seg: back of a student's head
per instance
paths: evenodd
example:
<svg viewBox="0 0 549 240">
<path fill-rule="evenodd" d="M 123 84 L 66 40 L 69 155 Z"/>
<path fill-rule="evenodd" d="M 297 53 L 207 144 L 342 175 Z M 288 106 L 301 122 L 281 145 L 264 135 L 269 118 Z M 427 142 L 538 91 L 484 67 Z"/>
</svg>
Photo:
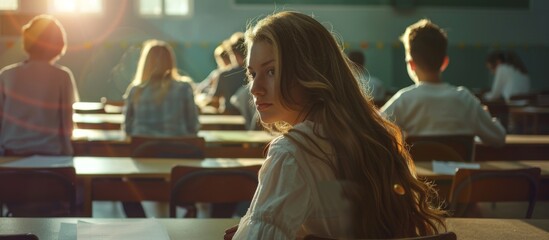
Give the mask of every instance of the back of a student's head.
<svg viewBox="0 0 549 240">
<path fill-rule="evenodd" d="M 498 64 L 502 63 L 507 64 L 513 67 L 524 74 L 528 74 L 527 68 L 526 67 L 517 53 L 513 51 L 495 50 L 494 51 L 487 55 L 486 62 L 490 70 L 494 71 L 494 70 Z"/>
<path fill-rule="evenodd" d="M 233 53 L 233 54 L 237 55 L 242 58 L 245 57 L 245 51 L 244 40 L 245 40 L 243 32 L 235 32 L 229 39 L 230 47 Z"/>
<path fill-rule="evenodd" d="M 138 83 L 142 83 L 151 80 L 160 80 L 172 74 L 174 70 L 176 65 L 175 60 L 173 49 L 168 43 L 160 40 L 152 39 L 144 42 L 137 68 L 136 78 Z"/>
<path fill-rule="evenodd" d="M 66 49 L 66 36 L 65 31 L 59 21 L 51 16 L 47 15 L 40 15 L 35 17 L 22 27 L 23 45 L 24 49 L 30 57 L 43 59 L 44 60 L 53 60 L 63 55 Z"/>
<path fill-rule="evenodd" d="M 228 52 L 227 49 L 226 43 L 222 43 L 214 49 L 214 56 L 217 66 L 221 69 L 231 65 L 231 60 Z"/>
<path fill-rule="evenodd" d="M 407 61 L 413 60 L 416 65 L 425 71 L 434 72 L 439 72 L 446 56 L 447 56 L 447 51 L 448 39 L 445 31 L 431 21 L 426 19 L 422 19 L 406 28 L 406 30 L 401 37 L 401 41 L 403 42 L 405 48 Z"/>
<path fill-rule="evenodd" d="M 365 58 L 363 53 L 357 50 L 353 50 L 348 53 L 347 56 L 352 62 L 356 64 L 360 67 L 363 67 L 365 63 Z"/>
</svg>

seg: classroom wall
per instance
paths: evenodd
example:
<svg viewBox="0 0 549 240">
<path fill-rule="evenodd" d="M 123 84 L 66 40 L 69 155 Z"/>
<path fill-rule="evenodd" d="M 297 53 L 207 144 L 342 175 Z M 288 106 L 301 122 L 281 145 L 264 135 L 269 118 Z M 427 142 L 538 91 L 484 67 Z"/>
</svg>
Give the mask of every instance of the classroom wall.
<svg viewBox="0 0 549 240">
<path fill-rule="evenodd" d="M 474 89 L 489 88 L 491 77 L 485 67 L 484 60 L 487 53 L 493 48 L 514 49 L 522 57 L 530 72 L 534 89 L 549 89 L 549 68 L 544 66 L 548 63 L 549 49 L 549 0 L 531 0 L 530 9 L 524 10 L 491 8 L 421 7 L 410 10 L 400 11 L 386 5 L 363 6 L 359 5 L 336 6 L 332 5 L 257 5 L 237 4 L 232 0 L 193 0 L 193 17 L 183 18 L 172 17 L 143 19 L 135 14 L 134 0 L 105 0 L 106 12 L 101 16 L 78 16 L 56 15 L 64 25 L 68 33 L 69 51 L 58 63 L 67 66 L 74 72 L 82 101 L 96 101 L 105 96 L 114 100 L 120 99 L 131 79 L 140 44 L 144 39 L 155 38 L 170 41 L 176 50 L 179 68 L 199 83 L 215 66 L 212 54 L 216 45 L 236 31 L 244 31 L 248 22 L 275 11 L 295 10 L 314 15 L 337 34 L 347 48 L 360 48 L 366 54 L 369 73 L 379 78 L 393 91 L 411 84 L 405 69 L 403 48 L 398 40 L 405 27 L 423 17 L 427 17 L 448 31 L 450 64 L 443 76 L 446 81 Z M 0 42 L 0 67 L 25 59 L 17 31 L 31 16 L 43 12 L 47 5 L 21 1 L 25 10 L 15 14 L 2 14 Z"/>
</svg>

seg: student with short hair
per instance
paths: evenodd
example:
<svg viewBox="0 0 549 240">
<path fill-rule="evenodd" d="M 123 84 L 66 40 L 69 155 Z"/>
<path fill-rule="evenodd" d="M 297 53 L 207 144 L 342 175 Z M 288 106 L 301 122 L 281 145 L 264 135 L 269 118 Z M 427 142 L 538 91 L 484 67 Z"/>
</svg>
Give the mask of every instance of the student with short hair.
<svg viewBox="0 0 549 240">
<path fill-rule="evenodd" d="M 398 127 L 382 118 L 360 88 L 350 62 L 333 36 L 320 22 L 309 16 L 296 12 L 279 12 L 262 19 L 246 31 L 247 67 L 254 103 L 264 126 L 284 133 L 270 143 L 264 164 L 259 172 L 259 183 L 248 212 L 241 220 L 239 225 L 226 231 L 225 239 L 300 239 L 309 234 L 333 238 L 391 238 L 421 236 L 435 234 L 444 223 L 442 216 L 444 212 L 430 202 L 435 193 L 431 185 L 417 179 L 411 159 L 404 145 Z"/>
<path fill-rule="evenodd" d="M 427 19 L 422 19 L 408 27 L 401 38 L 405 48 L 405 57 L 407 64 L 408 74 L 415 84 L 400 90 L 380 109 L 387 117 L 393 121 L 409 136 L 436 135 L 454 135 L 469 134 L 478 136 L 486 145 L 500 146 L 505 143 L 505 130 L 498 120 L 491 117 L 489 112 L 483 107 L 478 99 L 464 87 L 456 87 L 444 82 L 440 74 L 448 67 L 449 60 L 447 53 L 447 37 L 445 31 Z"/>
<path fill-rule="evenodd" d="M 355 63 L 357 68 L 359 68 L 359 72 L 360 74 L 359 78 L 363 89 L 370 95 L 375 102 L 383 102 L 385 99 L 386 92 L 383 84 L 380 79 L 370 74 L 366 69 L 365 62 L 366 64 L 366 59 L 364 55 L 361 51 L 357 50 L 351 50 L 347 55 L 350 60 Z"/>
<path fill-rule="evenodd" d="M 59 21 L 50 15 L 40 15 L 35 17 L 22 27 L 23 47 L 28 56 L 25 61 L 7 66 L 0 70 L 0 147 L 5 155 L 73 155 L 71 140 L 73 125 L 72 117 L 73 113 L 72 104 L 80 99 L 79 98 L 72 72 L 66 67 L 56 64 L 57 60 L 64 55 L 67 47 L 65 30 Z"/>
<path fill-rule="evenodd" d="M 243 32 L 237 32 L 232 34 L 229 40 L 229 45 L 228 50 L 232 65 L 231 67 L 220 72 L 217 80 L 213 83 L 208 96 L 210 99 L 219 98 L 221 99 L 218 109 L 218 113 L 225 114 L 230 114 L 232 115 L 240 113 L 239 109 L 230 102 L 231 97 L 244 85 L 246 79 L 245 70 L 243 67 L 244 63 L 245 54 L 243 46 L 244 41 Z"/>
</svg>

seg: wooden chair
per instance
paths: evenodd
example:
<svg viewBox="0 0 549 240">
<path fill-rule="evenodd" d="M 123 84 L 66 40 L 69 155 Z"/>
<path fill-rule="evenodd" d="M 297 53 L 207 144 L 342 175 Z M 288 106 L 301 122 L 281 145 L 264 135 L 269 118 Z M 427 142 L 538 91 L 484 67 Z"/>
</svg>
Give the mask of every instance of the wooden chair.
<svg viewBox="0 0 549 240">
<path fill-rule="evenodd" d="M 8 216 L 19 217 L 63 217 L 76 216 L 76 174 L 75 167 L 27 168 L 0 167 L 0 203 L 5 204 L 8 208 Z"/>
<path fill-rule="evenodd" d="M 453 232 L 444 232 L 446 233 L 441 233 L 436 235 L 424 236 L 417 237 L 403 238 L 392 238 L 392 240 L 456 240 L 457 238 L 456 234 Z M 309 235 L 305 236 L 304 240 L 337 240 L 336 238 L 332 238 L 322 237 L 315 235 Z M 367 239 L 369 240 L 375 240 L 373 239 Z M 361 240 L 359 239 L 354 239 L 355 240 Z M 349 240 L 353 240 L 353 239 L 349 239 Z"/>
<path fill-rule="evenodd" d="M 35 235 L 31 233 L 22 233 L 20 234 L 0 234 L 0 240 L 39 240 L 39 238 Z"/>
<path fill-rule="evenodd" d="M 439 142 L 427 141 L 417 141 L 413 143 L 410 149 L 410 153 L 414 161 L 430 161 L 434 160 L 447 161 L 455 161 L 462 162 L 464 161 L 460 154 L 458 153 L 452 148 L 445 144 Z"/>
<path fill-rule="evenodd" d="M 144 209 L 139 201 L 146 196 L 158 194 L 160 192 L 169 192 L 169 183 L 167 179 L 161 178 L 156 179 L 146 178 L 127 178 L 123 179 L 118 178 L 95 180 L 92 187 L 108 194 L 98 193 L 98 199 L 107 199 L 114 198 L 112 193 L 125 193 L 126 196 L 132 196 L 127 200 L 123 201 L 122 204 L 127 217 L 146 217 Z M 132 157 L 149 158 L 195 158 L 200 159 L 204 158 L 205 142 L 204 138 L 200 137 L 180 137 L 174 138 L 133 136 L 131 140 Z"/>
<path fill-rule="evenodd" d="M 465 162 L 470 162 L 474 161 L 475 150 L 474 135 L 431 135 L 427 136 L 407 136 L 406 141 L 413 149 L 416 142 L 424 141 L 435 142 L 447 145 L 458 153 Z"/>
<path fill-rule="evenodd" d="M 259 165 L 252 165 L 252 166 L 221 168 L 202 168 L 183 166 L 176 166 L 172 168 L 171 175 L 170 212 L 170 217 L 176 217 L 176 207 L 179 206 L 185 207 L 188 211 L 185 217 L 196 217 L 197 212 L 194 204 L 198 202 L 217 203 L 232 203 L 244 201 L 249 201 L 253 198 L 258 182 L 258 172 L 261 166 Z"/>
<path fill-rule="evenodd" d="M 536 201 L 539 183 L 541 168 L 526 168 L 524 169 L 502 170 L 470 169 L 458 169 L 453 180 L 450 196 L 450 209 L 455 212 L 454 217 L 462 217 L 466 216 L 467 206 L 478 202 L 495 202 L 528 201 L 528 206 L 526 214 L 526 218 L 531 218 Z"/>
<path fill-rule="evenodd" d="M 155 137 L 133 136 L 131 140 L 132 157 L 167 158 L 205 158 L 205 140 L 201 137 Z"/>
</svg>

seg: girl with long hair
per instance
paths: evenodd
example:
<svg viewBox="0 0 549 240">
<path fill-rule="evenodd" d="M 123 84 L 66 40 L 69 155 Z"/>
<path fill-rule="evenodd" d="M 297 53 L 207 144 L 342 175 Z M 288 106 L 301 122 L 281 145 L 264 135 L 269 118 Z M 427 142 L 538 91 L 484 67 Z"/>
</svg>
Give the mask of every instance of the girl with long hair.
<svg viewBox="0 0 549 240">
<path fill-rule="evenodd" d="M 247 70 L 254 102 L 264 126 L 274 131 L 278 131 L 283 134 L 271 142 L 267 152 L 265 162 L 259 173 L 259 184 L 247 214 L 241 219 L 240 224 L 226 231 L 224 239 L 296 239 L 311 234 L 329 237 L 346 238 L 388 238 L 422 236 L 435 234 L 444 228 L 443 211 L 431 202 L 436 195 L 431 185 L 417 179 L 412 161 L 404 143 L 399 128 L 380 116 L 366 92 L 359 88 L 358 71 L 344 53 L 341 46 L 327 29 L 312 17 L 296 12 L 281 12 L 268 16 L 246 31 L 247 57 Z"/>
</svg>

